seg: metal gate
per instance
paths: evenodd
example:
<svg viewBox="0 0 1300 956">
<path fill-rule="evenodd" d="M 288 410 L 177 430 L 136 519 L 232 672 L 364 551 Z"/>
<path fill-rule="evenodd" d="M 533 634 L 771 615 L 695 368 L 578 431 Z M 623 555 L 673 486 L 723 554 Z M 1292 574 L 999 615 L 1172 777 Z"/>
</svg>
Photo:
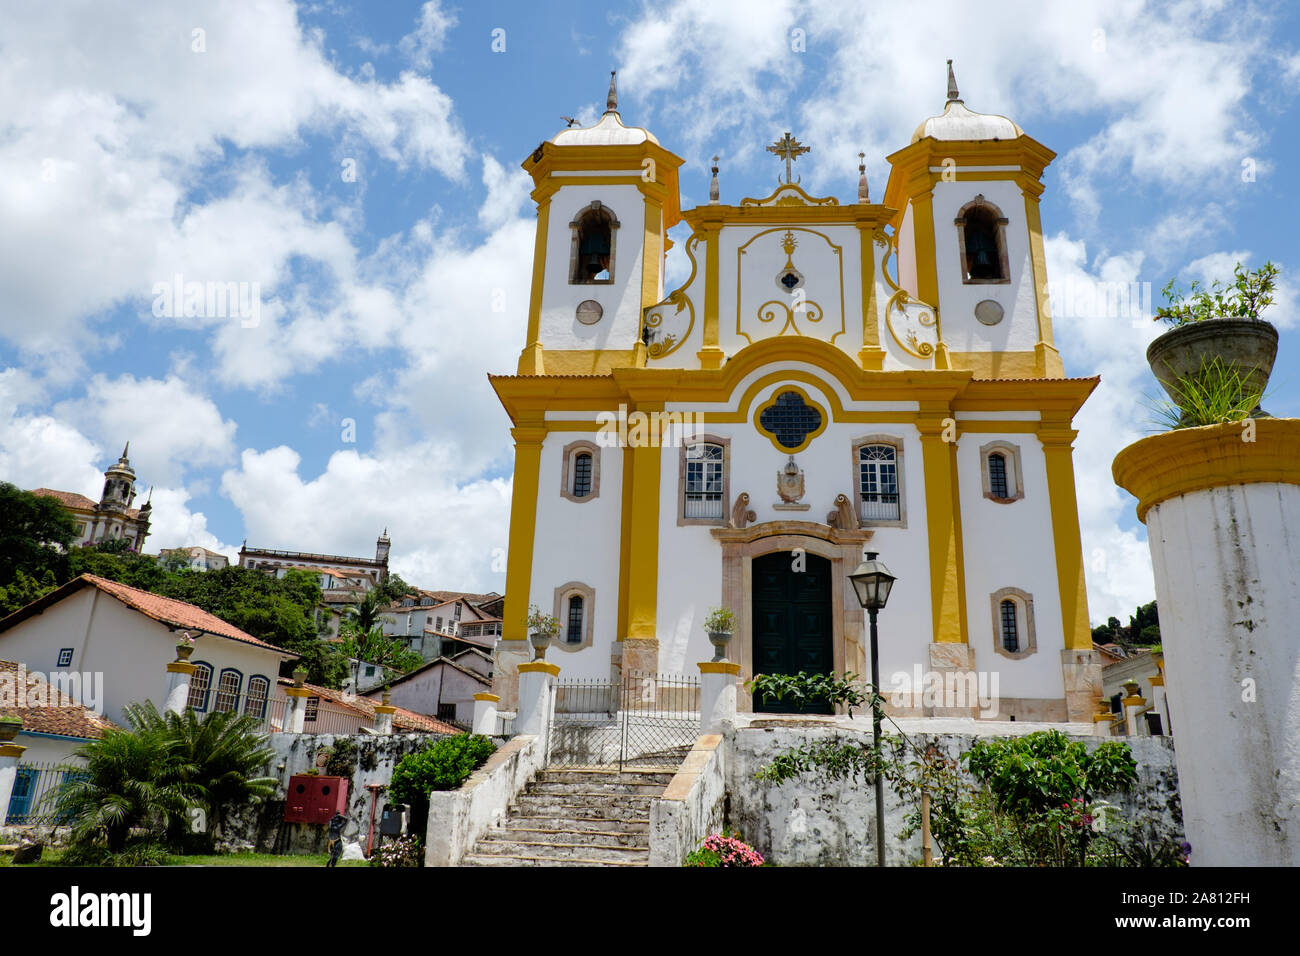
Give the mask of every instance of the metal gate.
<svg viewBox="0 0 1300 956">
<path fill-rule="evenodd" d="M 607 680 L 560 680 L 553 685 L 548 743 L 548 767 L 557 768 L 675 769 L 689 752 L 699 732 L 699 680 L 683 676 L 627 671 L 619 682 Z"/>
</svg>

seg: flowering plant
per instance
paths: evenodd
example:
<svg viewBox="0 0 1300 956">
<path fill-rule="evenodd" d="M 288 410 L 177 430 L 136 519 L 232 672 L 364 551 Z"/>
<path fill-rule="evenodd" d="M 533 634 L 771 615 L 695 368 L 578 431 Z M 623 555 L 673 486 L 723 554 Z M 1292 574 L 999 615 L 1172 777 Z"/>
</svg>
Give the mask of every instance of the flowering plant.
<svg viewBox="0 0 1300 956">
<path fill-rule="evenodd" d="M 410 834 L 382 844 L 371 857 L 370 865 L 387 868 L 404 867 L 418 867 L 423 865 L 423 849 L 418 838 Z"/>
<path fill-rule="evenodd" d="M 526 623 L 530 631 L 539 633 L 549 638 L 555 638 L 559 632 L 559 621 L 554 615 L 544 615 L 536 605 L 530 605 Z"/>
<path fill-rule="evenodd" d="M 691 867 L 759 867 L 765 865 L 764 857 L 758 851 L 741 841 L 734 832 L 725 831 L 720 834 L 712 834 L 705 839 L 700 848 L 687 856 L 684 866 Z"/>
</svg>

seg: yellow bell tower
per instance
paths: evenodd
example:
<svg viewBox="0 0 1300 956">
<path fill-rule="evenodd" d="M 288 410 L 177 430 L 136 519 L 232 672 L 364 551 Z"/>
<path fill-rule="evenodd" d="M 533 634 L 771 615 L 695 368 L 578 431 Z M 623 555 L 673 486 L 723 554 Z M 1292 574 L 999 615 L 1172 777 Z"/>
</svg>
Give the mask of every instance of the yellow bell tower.
<svg viewBox="0 0 1300 956">
<path fill-rule="evenodd" d="M 642 128 L 625 126 L 618 111 L 615 78 L 612 72 L 606 110 L 593 127 L 565 129 L 540 145 L 522 165 L 533 178 L 538 217 L 527 338 L 517 371 L 522 375 L 606 373 L 614 368 L 645 366 L 642 311 L 663 298 L 667 230 L 680 221 L 678 171 L 683 160 L 661 147 L 654 135 Z"/>
<path fill-rule="evenodd" d="M 978 378 L 1062 378 L 1063 364 L 1054 343 L 1039 203 L 1044 188 L 1040 176 L 1056 154 L 1029 136 L 1009 118 L 970 111 L 960 97 L 950 59 L 948 63 L 948 97 L 942 114 L 924 121 L 914 132 L 911 144 L 887 157 L 892 166 L 884 203 L 899 211 L 895 218 L 900 284 L 919 300 L 938 308 L 941 322 L 935 367 L 972 370 Z"/>
</svg>

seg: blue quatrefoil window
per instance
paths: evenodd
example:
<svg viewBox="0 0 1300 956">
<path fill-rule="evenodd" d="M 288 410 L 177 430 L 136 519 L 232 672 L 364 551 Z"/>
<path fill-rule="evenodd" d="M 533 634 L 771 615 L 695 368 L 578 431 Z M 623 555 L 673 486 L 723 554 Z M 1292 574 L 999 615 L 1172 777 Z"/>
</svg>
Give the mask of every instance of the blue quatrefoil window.
<svg viewBox="0 0 1300 956">
<path fill-rule="evenodd" d="M 810 401 L 800 389 L 788 388 L 777 393 L 774 399 L 759 410 L 757 420 L 758 429 L 766 434 L 779 449 L 791 453 L 802 450 L 825 428 L 826 418 L 822 410 Z"/>
</svg>

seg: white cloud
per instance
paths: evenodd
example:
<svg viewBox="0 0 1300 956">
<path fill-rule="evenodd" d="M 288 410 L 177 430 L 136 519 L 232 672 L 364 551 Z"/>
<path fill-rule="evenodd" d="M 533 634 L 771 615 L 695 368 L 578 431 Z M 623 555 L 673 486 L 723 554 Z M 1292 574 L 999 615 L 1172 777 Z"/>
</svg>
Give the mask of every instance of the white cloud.
<svg viewBox="0 0 1300 956">
<path fill-rule="evenodd" d="M 234 457 L 235 422 L 224 419 L 215 403 L 192 384 L 171 376 L 162 380 L 123 375 L 113 380 L 98 374 L 89 381 L 84 397 L 59 403 L 53 410 L 58 419 L 72 423 L 94 438 L 98 445 L 114 452 L 128 441 L 132 441 L 131 462 L 141 482 L 167 485 L 179 482 L 190 470 L 229 463 Z"/>
<path fill-rule="evenodd" d="M 227 555 L 233 565 L 238 559 L 238 546 L 225 543 L 208 530 L 205 513 L 191 511 L 188 504 L 192 497 L 191 492 L 183 488 L 153 488 L 152 492 L 151 527 L 145 546 L 147 553 L 158 553 L 161 549 L 191 546 L 201 546 Z M 137 505 L 143 503 L 137 499 Z"/>
<path fill-rule="evenodd" d="M 401 40 L 398 46 L 410 59 L 414 66 L 427 71 L 432 64 L 432 54 L 438 52 L 443 48 L 447 35 L 457 22 L 455 15 L 443 9 L 440 0 L 430 0 L 422 6 L 416 29 Z"/>
<path fill-rule="evenodd" d="M 321 475 L 306 481 L 299 475 L 300 455 L 284 445 L 262 452 L 244 451 L 239 468 L 225 473 L 221 488 L 243 513 L 247 537 L 252 546 L 355 555 L 373 555 L 377 536 L 387 526 L 393 541 L 394 570 L 410 582 L 449 588 L 505 590 L 500 560 L 507 542 L 511 485 L 505 478 L 460 483 L 458 462 L 448 445 L 423 441 L 378 458 L 348 450 L 333 454 Z"/>
</svg>

